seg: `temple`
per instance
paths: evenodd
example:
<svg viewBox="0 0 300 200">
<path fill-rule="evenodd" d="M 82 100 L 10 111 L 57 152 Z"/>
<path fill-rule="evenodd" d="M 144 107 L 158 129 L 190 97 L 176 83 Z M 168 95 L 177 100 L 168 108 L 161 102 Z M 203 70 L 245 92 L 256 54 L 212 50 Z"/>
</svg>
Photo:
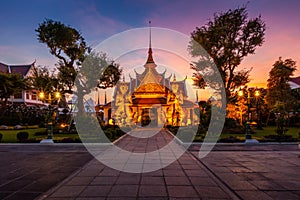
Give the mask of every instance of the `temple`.
<svg viewBox="0 0 300 200">
<path fill-rule="evenodd" d="M 112 118 L 117 125 L 132 125 L 134 124 L 144 126 L 167 126 L 165 125 L 182 126 L 191 125 L 199 123 L 199 117 L 195 114 L 194 110 L 199 106 L 186 98 L 188 98 L 186 83 L 186 78 L 180 81 L 176 80 L 176 76 L 169 75 L 171 76 L 166 77 L 166 70 L 160 74 L 156 69 L 157 66 L 154 61 L 151 45 L 151 27 L 150 29 L 150 36 L 148 53 L 148 57 L 144 66 L 144 70 L 141 74 L 134 70 L 134 77 L 129 76 L 129 82 L 125 82 L 125 76 L 116 86 L 113 95 L 113 101 L 105 104 L 101 109 L 103 110 L 101 118 L 108 123 Z"/>
</svg>

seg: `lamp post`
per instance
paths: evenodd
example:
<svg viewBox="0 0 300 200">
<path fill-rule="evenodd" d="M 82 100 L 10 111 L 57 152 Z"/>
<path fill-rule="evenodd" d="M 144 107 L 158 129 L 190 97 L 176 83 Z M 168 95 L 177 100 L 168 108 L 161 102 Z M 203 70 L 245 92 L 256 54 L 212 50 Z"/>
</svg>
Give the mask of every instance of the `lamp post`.
<svg viewBox="0 0 300 200">
<path fill-rule="evenodd" d="M 54 115 L 55 107 L 51 105 L 53 100 L 58 100 L 61 98 L 61 94 L 58 91 L 53 93 L 49 92 L 47 96 L 44 92 L 40 92 L 38 95 L 41 100 L 45 100 L 49 102 L 47 117 L 47 126 L 48 134 L 47 138 L 42 140 L 40 143 L 50 143 L 50 144 L 54 143 L 53 140 L 53 119 Z"/>
<path fill-rule="evenodd" d="M 258 141 L 253 139 L 252 138 L 250 130 L 251 120 L 250 122 L 251 114 L 250 110 L 251 108 L 251 92 L 248 88 L 247 93 L 247 121 L 245 127 L 245 143 L 258 143 Z M 260 91 L 256 89 L 254 93 L 255 98 L 258 98 L 260 95 Z M 244 97 L 244 93 L 243 90 L 239 90 L 238 93 L 238 94 L 240 97 Z"/>
</svg>

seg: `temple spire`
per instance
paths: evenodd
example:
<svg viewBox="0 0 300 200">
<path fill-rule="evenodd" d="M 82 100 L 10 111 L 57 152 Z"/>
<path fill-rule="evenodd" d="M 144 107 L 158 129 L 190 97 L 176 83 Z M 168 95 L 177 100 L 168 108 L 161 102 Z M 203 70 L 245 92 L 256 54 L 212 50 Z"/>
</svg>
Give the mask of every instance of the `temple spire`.
<svg viewBox="0 0 300 200">
<path fill-rule="evenodd" d="M 154 63 L 154 61 L 152 55 L 151 39 L 151 21 L 149 21 L 149 43 L 148 58 L 146 64 L 149 63 Z"/>
</svg>

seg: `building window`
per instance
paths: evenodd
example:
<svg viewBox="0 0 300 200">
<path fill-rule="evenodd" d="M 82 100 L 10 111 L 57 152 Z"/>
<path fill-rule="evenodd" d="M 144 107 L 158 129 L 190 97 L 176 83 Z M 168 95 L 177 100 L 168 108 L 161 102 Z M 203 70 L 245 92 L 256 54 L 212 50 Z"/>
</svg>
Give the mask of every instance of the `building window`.
<svg viewBox="0 0 300 200">
<path fill-rule="evenodd" d="M 17 99 L 22 99 L 22 92 L 14 94 L 14 98 Z"/>
<path fill-rule="evenodd" d="M 30 95 L 28 91 L 26 91 L 26 97 L 24 98 L 29 99 L 30 99 Z"/>
<path fill-rule="evenodd" d="M 33 100 L 37 100 L 37 93 L 36 92 L 32 92 L 31 100 L 32 99 Z"/>
</svg>

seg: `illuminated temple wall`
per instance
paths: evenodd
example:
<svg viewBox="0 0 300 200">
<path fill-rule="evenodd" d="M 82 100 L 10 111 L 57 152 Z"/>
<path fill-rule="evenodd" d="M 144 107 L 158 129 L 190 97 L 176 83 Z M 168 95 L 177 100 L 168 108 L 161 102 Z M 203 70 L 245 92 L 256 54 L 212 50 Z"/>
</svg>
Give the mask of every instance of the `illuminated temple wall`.
<svg viewBox="0 0 300 200">
<path fill-rule="evenodd" d="M 113 96 L 113 101 L 103 106 L 103 120 L 107 122 L 114 118 L 114 123 L 121 126 L 131 125 L 154 126 L 172 125 L 179 126 L 198 124 L 200 120 L 193 110 L 199 107 L 194 103 L 188 100 L 186 84 L 186 79 L 177 82 L 175 75 L 172 79 L 171 75 L 168 77 L 165 76 L 166 70 L 162 73 L 158 73 L 156 69 L 157 66 L 154 61 L 152 55 L 151 42 L 150 42 L 146 64 L 144 66 L 144 71 L 140 74 L 135 71 L 135 77 L 130 76 L 130 80 L 126 83 L 125 78 L 116 85 Z"/>
</svg>

